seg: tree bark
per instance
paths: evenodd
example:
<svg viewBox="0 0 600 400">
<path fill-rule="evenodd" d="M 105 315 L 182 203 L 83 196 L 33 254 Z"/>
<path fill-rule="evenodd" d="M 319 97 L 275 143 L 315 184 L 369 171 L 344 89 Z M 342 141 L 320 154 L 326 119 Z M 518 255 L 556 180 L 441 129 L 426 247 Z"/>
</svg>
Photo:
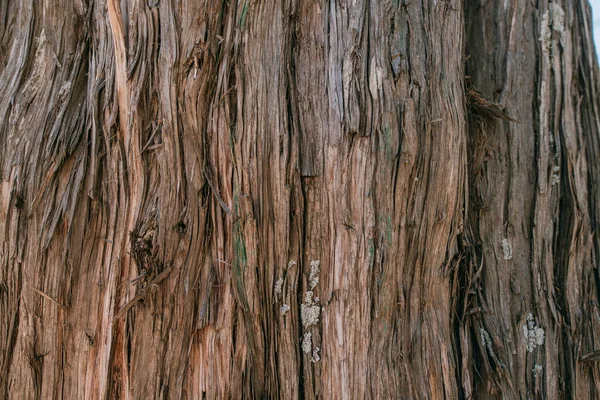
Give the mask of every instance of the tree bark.
<svg viewBox="0 0 600 400">
<path fill-rule="evenodd" d="M 253 0 L 225 1 L 123 0 L 0 0 L 0 227 L 0 397 L 17 399 L 276 398 L 550 398 L 598 399 L 600 347 L 600 237 L 600 83 L 587 0 L 560 1 L 408 0 L 379 1 Z"/>
</svg>

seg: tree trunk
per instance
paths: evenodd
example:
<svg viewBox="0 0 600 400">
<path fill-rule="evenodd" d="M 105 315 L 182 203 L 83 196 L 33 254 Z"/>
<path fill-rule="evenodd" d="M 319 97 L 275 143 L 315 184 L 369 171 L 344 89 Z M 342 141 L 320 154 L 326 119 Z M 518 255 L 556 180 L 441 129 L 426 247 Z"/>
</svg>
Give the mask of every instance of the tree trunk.
<svg viewBox="0 0 600 400">
<path fill-rule="evenodd" d="M 0 9 L 0 245 L 0 397 L 19 399 L 371 398 L 592 399 L 600 397 L 600 236 L 600 86 L 588 1 L 394 0 L 390 1 L 208 0 L 1 0 Z"/>
</svg>

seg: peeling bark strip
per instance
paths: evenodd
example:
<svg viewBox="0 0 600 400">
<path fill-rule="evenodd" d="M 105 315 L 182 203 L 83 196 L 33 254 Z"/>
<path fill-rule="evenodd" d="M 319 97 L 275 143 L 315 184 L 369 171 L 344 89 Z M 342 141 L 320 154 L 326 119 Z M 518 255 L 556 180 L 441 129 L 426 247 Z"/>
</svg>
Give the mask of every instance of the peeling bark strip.
<svg viewBox="0 0 600 400">
<path fill-rule="evenodd" d="M 592 41 L 589 4 L 583 0 L 567 1 L 353 1 L 63 0 L 51 1 L 17 0 L 0 4 L 0 191 L 0 398 L 432 398 L 597 398 L 600 394 L 598 375 L 600 251 L 600 162 L 599 74 Z"/>
</svg>

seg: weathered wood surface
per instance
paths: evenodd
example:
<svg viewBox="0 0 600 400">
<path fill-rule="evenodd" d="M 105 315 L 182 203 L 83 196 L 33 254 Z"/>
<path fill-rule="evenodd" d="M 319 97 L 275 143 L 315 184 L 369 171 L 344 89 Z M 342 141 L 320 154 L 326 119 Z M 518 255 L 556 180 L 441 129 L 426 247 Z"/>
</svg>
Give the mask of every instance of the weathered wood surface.
<svg viewBox="0 0 600 400">
<path fill-rule="evenodd" d="M 597 398 L 600 394 L 597 355 L 600 345 L 599 275 L 600 253 L 600 122 L 598 69 L 592 40 L 589 4 L 584 0 L 554 2 L 459 0 L 338 1 L 80 0 L 0 0 L 0 331 L 0 398 L 114 398 Z"/>
</svg>

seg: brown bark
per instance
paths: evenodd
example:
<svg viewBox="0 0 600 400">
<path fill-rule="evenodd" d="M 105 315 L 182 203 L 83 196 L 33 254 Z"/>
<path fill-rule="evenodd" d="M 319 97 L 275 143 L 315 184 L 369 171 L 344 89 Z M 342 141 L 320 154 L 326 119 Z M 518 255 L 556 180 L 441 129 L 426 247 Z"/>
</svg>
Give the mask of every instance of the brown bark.
<svg viewBox="0 0 600 400">
<path fill-rule="evenodd" d="M 30 0 L 0 1 L 0 205 L 0 398 L 57 398 L 597 398 L 600 394 L 598 374 L 600 255 L 600 162 L 599 78 L 588 1 L 494 1 L 472 0 L 316 1 Z"/>
<path fill-rule="evenodd" d="M 526 3 L 514 8 L 498 4 L 486 7 L 483 2 L 473 1 L 466 8 L 467 53 L 472 56 L 467 63 L 467 72 L 484 95 L 505 105 L 505 111 L 520 123 L 500 123 L 488 128 L 471 120 L 469 138 L 472 158 L 480 162 L 471 164 L 469 227 L 467 240 L 475 243 L 469 273 L 474 274 L 479 263 L 484 266 L 473 284 L 478 288 L 472 299 L 482 310 L 465 325 L 471 327 L 471 335 L 486 331 L 492 339 L 496 355 L 504 365 L 500 369 L 482 340 L 478 340 L 480 356 L 485 366 L 482 373 L 497 381 L 502 392 L 515 392 L 522 397 L 556 398 L 596 398 L 600 395 L 597 365 L 581 362 L 579 358 L 599 348 L 598 334 L 598 239 L 593 233 L 599 228 L 598 143 L 598 71 L 592 39 L 588 5 L 586 1 Z M 544 344 L 524 353 L 523 326 L 532 322 L 545 331 Z M 503 247 L 512 250 L 512 256 L 504 253 Z"/>
</svg>

